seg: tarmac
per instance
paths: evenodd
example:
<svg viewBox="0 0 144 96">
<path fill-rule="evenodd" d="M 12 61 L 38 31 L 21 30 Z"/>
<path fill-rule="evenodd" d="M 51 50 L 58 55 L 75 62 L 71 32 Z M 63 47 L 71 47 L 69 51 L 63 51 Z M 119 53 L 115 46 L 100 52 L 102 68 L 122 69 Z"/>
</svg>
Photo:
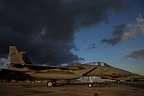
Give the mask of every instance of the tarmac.
<svg viewBox="0 0 144 96">
<path fill-rule="evenodd" d="M 137 83 L 119 83 L 121 84 L 113 83 L 97 83 L 93 84 L 93 87 L 89 88 L 86 83 L 73 83 L 69 85 L 68 85 L 65 83 L 61 83 L 56 87 L 54 87 L 50 88 L 46 87 L 46 83 L 0 83 L 0 96 L 144 96 L 144 82 L 139 82 Z"/>
</svg>

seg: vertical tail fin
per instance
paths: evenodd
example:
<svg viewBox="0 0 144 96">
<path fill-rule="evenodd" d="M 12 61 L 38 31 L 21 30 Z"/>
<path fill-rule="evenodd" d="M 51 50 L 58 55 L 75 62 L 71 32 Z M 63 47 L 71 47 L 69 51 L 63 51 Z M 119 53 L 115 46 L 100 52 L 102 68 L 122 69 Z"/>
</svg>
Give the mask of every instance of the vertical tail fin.
<svg viewBox="0 0 144 96">
<path fill-rule="evenodd" d="M 30 59 L 26 53 L 25 51 L 20 51 L 21 58 L 22 58 L 26 65 L 27 64 L 32 64 L 31 60 Z"/>
<path fill-rule="evenodd" d="M 17 46 L 10 46 L 9 49 L 10 60 L 10 64 L 25 64 L 24 60 L 22 58 L 22 53 L 19 53 L 16 47 Z"/>
</svg>

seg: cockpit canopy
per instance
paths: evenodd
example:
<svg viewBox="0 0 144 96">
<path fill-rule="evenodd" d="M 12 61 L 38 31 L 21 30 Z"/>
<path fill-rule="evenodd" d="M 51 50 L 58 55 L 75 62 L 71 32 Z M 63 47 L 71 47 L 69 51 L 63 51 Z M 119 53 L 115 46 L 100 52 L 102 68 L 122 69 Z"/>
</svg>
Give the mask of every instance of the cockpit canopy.
<svg viewBox="0 0 144 96">
<path fill-rule="evenodd" d="M 91 62 L 93 63 L 89 63 L 87 64 L 94 65 L 103 66 L 112 67 L 110 65 L 104 62 Z"/>
</svg>

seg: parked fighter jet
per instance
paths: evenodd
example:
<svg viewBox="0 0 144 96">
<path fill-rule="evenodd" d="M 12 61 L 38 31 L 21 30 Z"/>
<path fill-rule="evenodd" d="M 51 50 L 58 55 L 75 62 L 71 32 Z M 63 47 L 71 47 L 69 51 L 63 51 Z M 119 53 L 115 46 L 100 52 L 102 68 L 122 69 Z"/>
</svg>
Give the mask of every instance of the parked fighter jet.
<svg viewBox="0 0 144 96">
<path fill-rule="evenodd" d="M 45 80 L 50 80 L 47 82 L 47 86 L 49 87 L 56 86 L 56 80 L 60 80 L 62 79 L 66 80 L 77 79 L 84 75 L 85 74 L 95 69 L 96 68 L 95 66 L 83 67 L 77 67 L 77 70 L 73 70 L 73 72 L 69 72 L 70 69 L 63 67 L 55 67 L 43 66 L 31 64 L 26 64 L 23 58 L 23 56 L 24 52 L 18 52 L 17 48 L 15 47 L 17 46 L 10 46 L 9 52 L 10 56 L 10 65 L 7 70 L 9 70 L 22 73 L 29 76 L 29 77 L 42 80 L 42 79 Z"/>
<path fill-rule="evenodd" d="M 89 87 L 93 86 L 91 84 L 93 81 L 91 77 L 93 76 L 97 76 L 103 78 L 112 78 L 116 80 L 116 78 L 132 76 L 134 74 L 128 71 L 113 67 L 103 62 L 96 62 L 84 64 L 75 64 L 74 66 L 56 67 L 40 66 L 32 64 L 26 64 L 23 55 L 26 53 L 24 52 L 18 52 L 17 48 L 14 46 L 10 46 L 10 61 L 11 63 L 9 68 L 7 69 L 12 70 L 23 72 L 26 74 L 27 74 L 32 77 L 42 79 L 47 79 L 51 81 L 48 81 L 47 86 L 51 87 L 56 85 L 56 80 L 61 79 L 67 79 L 67 80 L 80 78 L 81 76 L 85 76 L 89 77 Z M 116 81 L 119 82 L 119 80 Z"/>
</svg>

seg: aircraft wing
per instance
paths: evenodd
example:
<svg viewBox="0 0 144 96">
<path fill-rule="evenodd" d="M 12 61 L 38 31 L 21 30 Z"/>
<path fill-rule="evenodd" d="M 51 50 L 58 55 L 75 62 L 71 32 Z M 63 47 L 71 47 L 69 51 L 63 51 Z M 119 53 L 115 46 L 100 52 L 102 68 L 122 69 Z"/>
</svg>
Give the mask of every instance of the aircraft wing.
<svg viewBox="0 0 144 96">
<path fill-rule="evenodd" d="M 69 70 L 69 71 L 78 75 L 84 76 L 90 72 L 96 69 L 98 67 L 90 65 L 89 67 L 89 65 L 87 66 L 86 66 L 82 64 L 79 66 L 80 65 L 74 67 L 78 67 L 78 69 L 74 70 L 76 69 L 72 70 L 73 69 Z"/>
</svg>

